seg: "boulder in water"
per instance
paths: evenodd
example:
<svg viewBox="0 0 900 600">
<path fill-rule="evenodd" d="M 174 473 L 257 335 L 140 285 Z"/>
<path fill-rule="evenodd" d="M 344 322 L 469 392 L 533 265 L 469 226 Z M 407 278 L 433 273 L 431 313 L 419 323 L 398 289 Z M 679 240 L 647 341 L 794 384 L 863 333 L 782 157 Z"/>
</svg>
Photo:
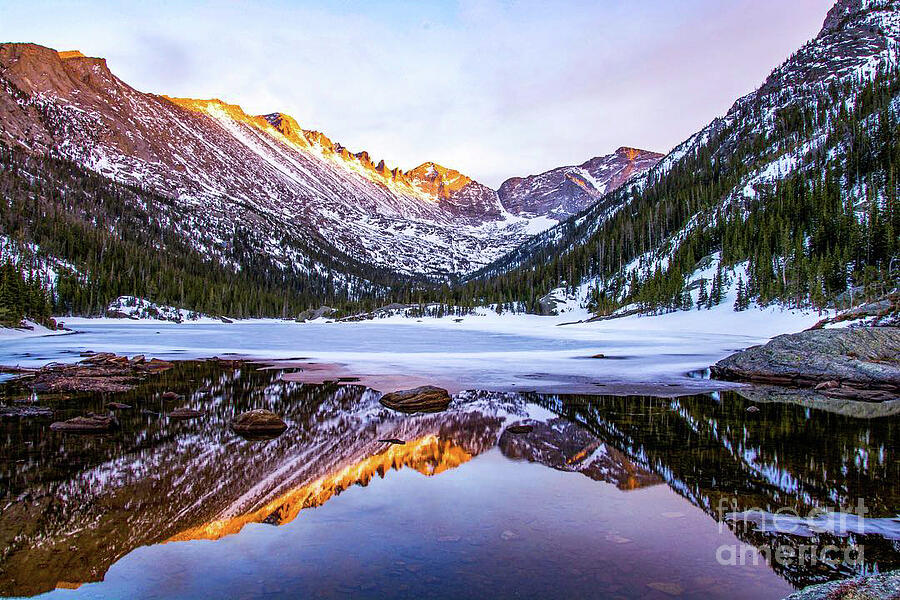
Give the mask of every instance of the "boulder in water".
<svg viewBox="0 0 900 600">
<path fill-rule="evenodd" d="M 86 416 L 81 416 L 60 422 L 55 422 L 50 425 L 51 430 L 57 431 L 77 433 L 100 433 L 110 431 L 119 427 L 118 421 L 114 415 L 97 415 L 89 412 Z"/>
<path fill-rule="evenodd" d="M 241 414 L 234 418 L 231 423 L 231 429 L 236 433 L 244 437 L 255 439 L 264 439 L 276 437 L 282 433 L 287 429 L 287 425 L 277 414 L 265 409 L 256 409 Z"/>
<path fill-rule="evenodd" d="M 446 389 L 430 386 L 424 386 L 413 389 L 397 391 L 385 394 L 380 399 L 380 404 L 397 411 L 406 413 L 429 412 L 438 412 L 446 410 L 451 401 L 451 397 Z"/>
<path fill-rule="evenodd" d="M 194 418 L 202 416 L 204 414 L 202 412 L 194 409 L 186 408 L 179 408 L 168 413 L 168 418 L 174 420 L 185 420 Z"/>
</svg>

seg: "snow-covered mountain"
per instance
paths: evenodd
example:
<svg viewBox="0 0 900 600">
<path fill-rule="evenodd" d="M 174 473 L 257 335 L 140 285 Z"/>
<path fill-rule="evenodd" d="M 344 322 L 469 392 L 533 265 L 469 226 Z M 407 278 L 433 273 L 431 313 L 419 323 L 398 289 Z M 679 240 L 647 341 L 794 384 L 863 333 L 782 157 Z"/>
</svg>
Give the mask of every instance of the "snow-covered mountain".
<svg viewBox="0 0 900 600">
<path fill-rule="evenodd" d="M 567 214 L 573 192 L 560 191 L 566 198 L 542 200 L 543 205 L 507 213 L 495 191 L 454 170 L 428 162 L 406 172 L 372 160 L 367 152 L 352 152 L 319 132 L 304 129 L 290 116 L 278 112 L 261 116 L 248 115 L 238 106 L 219 101 L 173 98 L 140 92 L 113 75 L 104 59 L 87 57 L 77 51 L 63 52 L 32 44 L 0 44 L 0 141 L 66 159 L 118 182 L 138 186 L 174 200 L 181 217 L 173 224 L 202 254 L 219 257 L 237 222 L 251 230 L 251 249 L 288 268 L 303 264 L 307 271 L 317 267 L 308 254 L 348 257 L 359 263 L 403 273 L 437 276 L 468 273 L 494 260 Z M 609 189 L 642 167 L 628 163 L 595 184 Z M 295 250 L 298 245 L 313 250 L 305 254 Z M 285 238 L 298 238 L 296 244 L 284 244 Z M 583 204 L 591 199 L 588 194 L 577 201 Z"/>
<path fill-rule="evenodd" d="M 587 208 L 607 193 L 617 189 L 631 177 L 642 174 L 652 167 L 662 158 L 662 154 L 633 148 L 621 147 L 613 154 L 593 158 L 578 166 L 561 167 L 536 175 L 507 179 L 498 190 L 499 198 L 504 208 L 514 215 L 526 217 L 544 215 L 563 220 Z"/>
<path fill-rule="evenodd" d="M 679 283 L 696 269 L 695 261 L 725 247 L 728 265 L 750 260 L 753 279 L 769 277 L 757 267 L 779 274 L 779 291 L 767 291 L 770 298 L 792 288 L 794 297 L 818 293 L 808 281 L 822 280 L 822 288 L 838 294 L 842 285 L 856 285 L 850 276 L 839 274 L 888 266 L 834 250 L 859 246 L 834 225 L 825 224 L 820 218 L 833 216 L 799 213 L 776 216 L 764 199 L 790 177 L 802 176 L 812 199 L 783 189 L 799 205 L 823 206 L 826 173 L 831 179 L 829 196 L 845 203 L 836 212 L 856 215 L 861 235 L 877 236 L 881 230 L 865 229 L 877 221 L 894 219 L 886 200 L 899 192 L 889 166 L 895 123 L 899 121 L 900 3 L 895 0 L 838 0 L 826 17 L 821 32 L 775 69 L 758 89 L 737 100 L 729 111 L 684 141 L 650 169 L 596 200 L 579 215 L 538 235 L 476 275 L 487 277 L 521 270 L 522 276 L 535 280 L 520 287 L 538 289 L 585 284 L 606 294 L 613 305 L 632 300 L 632 283 L 643 283 L 655 277 L 653 293 L 665 308 L 668 293 L 681 294 Z M 784 243 L 757 246 L 754 232 L 740 231 L 740 225 L 771 209 L 768 222 L 778 221 Z M 733 235 L 727 240 L 726 226 Z"/>
</svg>

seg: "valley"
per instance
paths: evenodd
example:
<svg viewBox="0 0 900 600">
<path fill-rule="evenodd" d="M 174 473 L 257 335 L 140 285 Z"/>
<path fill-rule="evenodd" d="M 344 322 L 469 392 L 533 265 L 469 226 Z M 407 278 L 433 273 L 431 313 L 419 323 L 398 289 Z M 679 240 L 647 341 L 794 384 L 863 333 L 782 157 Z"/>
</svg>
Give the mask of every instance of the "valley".
<svg viewBox="0 0 900 600">
<path fill-rule="evenodd" d="M 61 45 L 77 38 L 58 7 L 35 3 L 55 36 L 0 43 L 0 494 L 0 596 L 22 598 L 531 598 L 877 600 L 900 598 L 900 429 L 900 0 L 838 0 L 815 17 L 822 27 L 757 83 L 745 81 L 755 56 L 742 56 L 728 70 L 748 91 L 671 139 L 685 107 L 719 91 L 725 73 L 707 73 L 683 98 L 667 96 L 682 60 L 708 33 L 750 47 L 814 4 L 773 7 L 746 0 L 725 7 L 703 0 L 679 10 L 677 27 L 662 17 L 670 7 L 422 5 L 355 7 L 304 0 L 279 6 L 278 21 L 259 39 L 242 37 L 269 2 L 156 7 L 169 20 L 200 10 L 207 20 L 189 31 L 137 15 L 132 5 L 110 12 L 85 2 L 102 40 L 158 47 L 151 60 L 84 38 L 84 52 Z M 332 130 L 381 141 L 367 149 L 320 131 L 352 82 L 381 74 L 381 60 L 393 68 Z M 219 72 L 182 51 L 211 43 L 199 33 L 209 23 L 238 38 L 245 55 Z M 415 136 L 436 148 L 415 160 L 398 150 Z M 647 133 L 648 106 L 672 119 Z M 320 79 L 283 76 L 293 66 L 319 70 Z M 538 129 L 544 143 L 508 147 Z M 611 144 L 607 129 L 635 133 Z M 310 33 L 325 14 L 331 28 Z M 749 18 L 767 9 L 771 23 Z"/>
</svg>

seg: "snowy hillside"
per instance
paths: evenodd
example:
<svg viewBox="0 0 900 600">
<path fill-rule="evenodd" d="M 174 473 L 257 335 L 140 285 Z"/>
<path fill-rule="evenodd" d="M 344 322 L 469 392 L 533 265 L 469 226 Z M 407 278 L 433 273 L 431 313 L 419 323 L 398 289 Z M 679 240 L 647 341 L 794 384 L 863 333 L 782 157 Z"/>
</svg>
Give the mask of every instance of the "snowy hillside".
<svg viewBox="0 0 900 600">
<path fill-rule="evenodd" d="M 35 44 L 5 44 L 0 47 L 0 141 L 71 160 L 119 183 L 135 185 L 175 200 L 171 224 L 203 254 L 220 258 L 237 225 L 246 228 L 249 247 L 287 269 L 317 270 L 317 254 L 403 273 L 442 276 L 468 273 L 500 257 L 534 234 L 556 224 L 563 213 L 547 218 L 541 211 L 515 216 L 505 211 L 496 192 L 452 169 L 428 162 L 406 172 L 377 163 L 364 151 L 354 153 L 319 132 L 303 129 L 293 118 L 279 112 L 257 117 L 223 101 L 173 98 L 139 92 L 113 75 L 103 59 L 86 57 L 76 52 L 61 53 Z M 610 189 L 645 166 L 629 162 L 601 187 Z"/>
<path fill-rule="evenodd" d="M 110 303 L 106 311 L 107 316 L 113 318 L 125 318 L 137 320 L 153 320 L 168 321 L 179 323 L 186 321 L 197 321 L 204 317 L 202 314 L 166 305 L 158 305 L 146 299 L 129 296 L 122 296 Z"/>
<path fill-rule="evenodd" d="M 890 258 L 898 246 L 894 226 L 900 216 L 895 200 L 899 191 L 892 173 L 900 111 L 900 4 L 894 0 L 840 0 L 828 14 L 821 32 L 776 69 L 757 90 L 737 100 L 725 116 L 715 120 L 674 149 L 654 167 L 593 203 L 583 212 L 536 237 L 472 277 L 474 289 L 511 285 L 539 294 L 564 282 L 577 286 L 582 281 L 601 291 L 608 310 L 636 301 L 655 307 L 676 308 L 701 257 L 721 251 L 727 267 L 749 262 L 747 277 L 754 298 L 822 305 L 852 287 L 867 286 L 884 294 L 882 281 L 892 278 Z"/>
</svg>

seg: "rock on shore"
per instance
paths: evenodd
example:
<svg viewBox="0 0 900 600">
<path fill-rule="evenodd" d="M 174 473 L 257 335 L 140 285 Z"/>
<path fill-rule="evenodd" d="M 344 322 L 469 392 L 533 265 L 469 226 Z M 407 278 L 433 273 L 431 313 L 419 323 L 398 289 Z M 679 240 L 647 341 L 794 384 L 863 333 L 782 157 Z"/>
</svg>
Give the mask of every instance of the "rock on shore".
<svg viewBox="0 0 900 600">
<path fill-rule="evenodd" d="M 754 382 L 799 387 L 813 387 L 823 395 L 839 398 L 853 398 L 880 401 L 896 397 L 900 390 L 900 328 L 890 327 L 810 330 L 794 334 L 778 336 L 765 345 L 746 349 L 720 361 L 711 368 L 712 376 L 719 379 Z"/>
<path fill-rule="evenodd" d="M 789 596 L 784 600 L 894 600 L 900 597 L 900 571 L 894 571 L 889 573 L 872 575 L 865 577 L 840 581 L 836 581 L 808 587 Z"/>
</svg>

